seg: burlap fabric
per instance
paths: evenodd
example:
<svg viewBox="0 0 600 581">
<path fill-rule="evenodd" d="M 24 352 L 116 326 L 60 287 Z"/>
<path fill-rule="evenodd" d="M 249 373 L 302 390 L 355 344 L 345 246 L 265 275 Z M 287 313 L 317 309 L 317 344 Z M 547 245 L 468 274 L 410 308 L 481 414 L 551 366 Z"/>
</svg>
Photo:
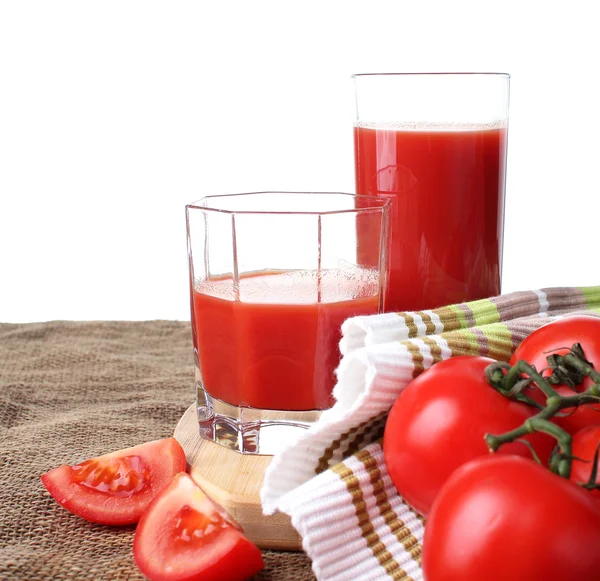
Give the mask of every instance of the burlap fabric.
<svg viewBox="0 0 600 581">
<path fill-rule="evenodd" d="M 88 523 L 70 514 L 53 501 L 40 482 L 40 475 L 51 468 L 172 434 L 175 425 L 192 400 L 193 369 L 190 326 L 182 322 L 155 321 L 151 322 L 57 322 L 16 325 L 0 324 L 0 580 L 142 580 L 132 556 L 133 527 L 111 528 Z M 266 568 L 255 580 L 297 581 L 314 579 L 308 558 L 303 553 L 282 553 L 266 551 Z"/>
</svg>

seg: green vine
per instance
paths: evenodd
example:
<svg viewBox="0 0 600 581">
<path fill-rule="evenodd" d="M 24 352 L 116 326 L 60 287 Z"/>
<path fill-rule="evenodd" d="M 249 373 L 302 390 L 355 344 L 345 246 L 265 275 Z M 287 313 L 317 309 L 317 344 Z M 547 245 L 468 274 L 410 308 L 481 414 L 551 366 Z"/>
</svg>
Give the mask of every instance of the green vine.
<svg viewBox="0 0 600 581">
<path fill-rule="evenodd" d="M 550 420 L 564 410 L 600 402 L 600 374 L 585 357 L 581 345 L 576 342 L 565 355 L 553 354 L 546 358 L 552 373 L 549 377 L 545 377 L 534 367 L 522 359 L 512 366 L 503 362 L 492 363 L 485 371 L 488 383 L 505 397 L 537 408 L 538 412 L 517 428 L 499 435 L 485 434 L 485 441 L 490 451 L 495 452 L 504 444 L 516 441 L 529 434 L 540 432 L 548 434 L 557 441 L 557 447 L 550 458 L 549 465 L 550 470 L 562 477 L 569 478 L 573 459 L 571 435 Z M 565 385 L 573 389 L 580 386 L 587 376 L 593 382 L 585 391 L 579 392 L 574 391 L 573 395 L 563 396 L 554 389 L 553 385 Z M 540 389 L 546 398 L 544 406 L 526 395 L 525 390 L 530 387 Z M 600 488 L 596 483 L 596 476 L 598 469 L 598 453 L 596 452 L 590 481 L 583 484 L 586 488 Z"/>
</svg>

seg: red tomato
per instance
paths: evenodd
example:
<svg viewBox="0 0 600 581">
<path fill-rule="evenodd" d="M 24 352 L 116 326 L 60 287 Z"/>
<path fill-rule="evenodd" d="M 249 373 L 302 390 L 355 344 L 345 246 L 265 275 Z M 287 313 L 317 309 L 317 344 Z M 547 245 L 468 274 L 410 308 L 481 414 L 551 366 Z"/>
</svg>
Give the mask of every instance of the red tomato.
<svg viewBox="0 0 600 581">
<path fill-rule="evenodd" d="M 428 581 L 598 581 L 600 573 L 600 506 L 588 493 L 532 461 L 518 456 L 499 455 L 479 458 L 459 467 L 442 489 L 427 520 L 423 544 L 423 574 Z"/>
<path fill-rule="evenodd" d="M 74 466 L 63 465 L 42 475 L 43 484 L 57 502 L 72 513 L 92 522 L 109 525 L 122 525 L 136 523 L 155 495 L 179 472 L 186 469 L 186 457 L 180 445 L 173 437 L 150 442 L 87 460 Z"/>
<path fill-rule="evenodd" d="M 389 474 L 401 496 L 417 511 L 426 516 L 441 487 L 457 467 L 472 459 L 489 453 L 484 440 L 485 433 L 499 434 L 518 427 L 535 412 L 535 408 L 507 399 L 492 388 L 485 379 L 484 369 L 495 360 L 483 357 L 461 356 L 439 362 L 412 381 L 400 395 L 390 411 L 385 428 L 383 443 L 384 457 Z M 542 461 L 546 463 L 554 446 L 554 440 L 545 434 L 534 434 L 526 438 L 533 446 Z M 502 446 L 499 452 L 531 456 L 530 450 L 522 443 L 516 442 Z"/>
<path fill-rule="evenodd" d="M 135 533 L 133 549 L 135 560 L 142 573 L 152 581 L 243 581 L 260 571 L 264 566 L 260 550 L 245 537 L 240 527 L 224 509 L 210 499 L 187 473 L 181 473 L 156 497 L 142 517 Z"/>
<path fill-rule="evenodd" d="M 545 376 L 549 376 L 551 372 L 546 361 L 547 356 L 553 353 L 565 355 L 574 343 L 581 343 L 586 359 L 600 369 L 600 318 L 592 316 L 573 316 L 556 320 L 534 331 L 518 346 L 510 360 L 510 364 L 514 365 L 518 360 L 524 360 L 532 365 Z M 575 409 L 571 408 L 560 411 L 565 417 L 555 417 L 553 421 L 567 431 L 572 434 L 587 426 L 600 423 L 600 404 L 589 404 Z M 537 388 L 529 388 L 525 393 L 534 400 L 544 404 L 546 399 L 543 393 Z M 563 396 L 574 395 L 574 391 L 565 386 L 552 386 Z M 592 381 L 586 377 L 578 391 L 586 389 L 591 385 Z"/>
<path fill-rule="evenodd" d="M 570 480 L 578 484 L 585 484 L 589 482 L 591 475 L 595 455 L 600 443 L 600 424 L 582 429 L 573 436 L 572 441 L 572 456 L 574 457 L 571 468 Z M 600 490 L 592 489 L 590 493 L 600 500 Z M 599 465 L 596 477 L 596 483 L 600 485 L 600 467 Z"/>
</svg>

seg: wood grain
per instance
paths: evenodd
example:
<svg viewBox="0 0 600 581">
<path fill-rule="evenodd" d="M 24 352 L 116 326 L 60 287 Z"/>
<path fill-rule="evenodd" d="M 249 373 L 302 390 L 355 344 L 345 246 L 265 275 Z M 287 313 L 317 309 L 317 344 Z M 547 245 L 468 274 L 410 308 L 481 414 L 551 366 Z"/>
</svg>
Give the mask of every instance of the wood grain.
<svg viewBox="0 0 600 581">
<path fill-rule="evenodd" d="M 175 428 L 174 436 L 183 447 L 190 469 L 190 473 L 199 485 L 217 502 L 227 509 L 243 528 L 246 535 L 261 549 L 289 550 L 302 550 L 301 539 L 293 527 L 289 518 L 286 514 L 263 515 L 259 496 L 265 471 L 271 460 L 271 456 L 241 454 L 200 437 L 196 413 L 195 404 L 191 404 Z"/>
</svg>

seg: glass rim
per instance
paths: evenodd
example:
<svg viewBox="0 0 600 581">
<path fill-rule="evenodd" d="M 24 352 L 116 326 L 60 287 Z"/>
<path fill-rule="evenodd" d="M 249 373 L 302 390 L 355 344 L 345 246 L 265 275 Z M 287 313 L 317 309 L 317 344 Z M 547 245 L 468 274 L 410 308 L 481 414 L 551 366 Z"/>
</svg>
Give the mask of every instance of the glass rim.
<svg viewBox="0 0 600 581">
<path fill-rule="evenodd" d="M 202 198 L 185 206 L 186 212 L 190 210 L 196 210 L 221 213 L 229 215 L 240 214 L 271 215 L 331 215 L 349 213 L 357 213 L 380 212 L 388 209 L 390 203 L 390 199 L 370 196 L 353 194 L 345 192 L 334 192 L 282 191 L 275 190 L 271 191 L 264 191 L 209 195 Z M 359 208 L 348 208 L 333 210 L 312 211 L 306 210 L 233 210 L 203 206 L 198 204 L 206 200 L 221 198 L 231 198 L 235 197 L 269 195 L 267 194 L 302 195 L 343 196 L 355 199 L 368 201 L 370 205 Z"/>
<path fill-rule="evenodd" d="M 474 76 L 501 77 L 509 79 L 510 75 L 509 73 L 499 72 L 379 72 L 375 73 L 355 73 L 350 76 L 354 79 L 364 77 L 402 76 L 418 76 L 422 77 L 427 76 L 454 76 L 458 77 L 463 76 Z"/>
</svg>

